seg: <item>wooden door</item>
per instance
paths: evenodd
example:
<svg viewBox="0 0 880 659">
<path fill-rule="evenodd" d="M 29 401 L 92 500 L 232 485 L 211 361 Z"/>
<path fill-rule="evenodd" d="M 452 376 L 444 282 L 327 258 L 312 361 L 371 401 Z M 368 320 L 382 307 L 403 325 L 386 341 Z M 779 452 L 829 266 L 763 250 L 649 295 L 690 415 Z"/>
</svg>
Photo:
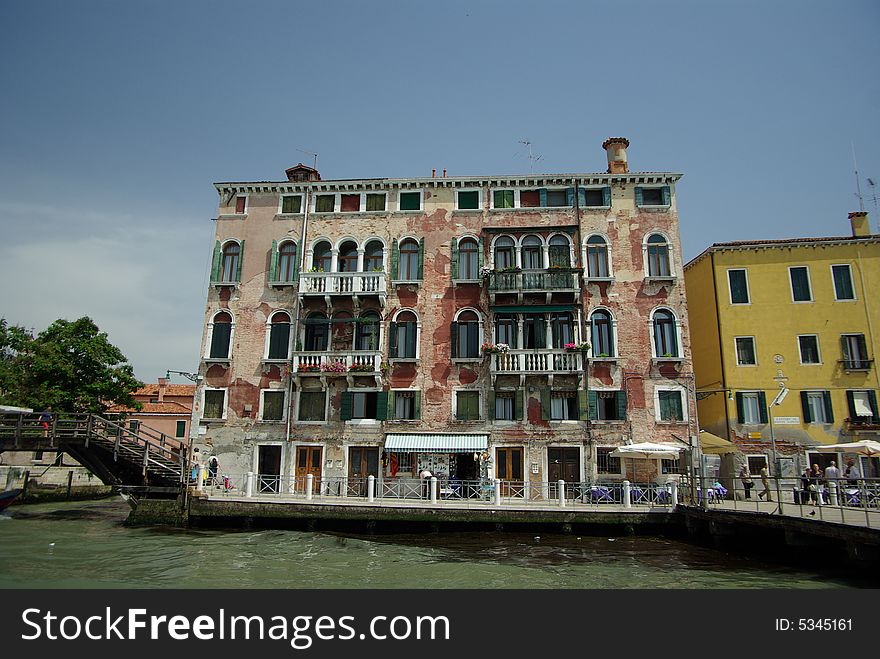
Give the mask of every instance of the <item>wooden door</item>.
<svg viewBox="0 0 880 659">
<path fill-rule="evenodd" d="M 349 447 L 348 496 L 358 496 L 363 497 L 367 496 L 367 482 L 368 476 L 373 475 L 378 481 L 379 469 L 379 447 Z"/>
<path fill-rule="evenodd" d="M 550 497 L 558 498 L 557 489 L 557 481 L 561 479 L 566 482 L 566 496 L 574 496 L 575 487 L 568 484 L 577 484 L 580 480 L 580 449 L 575 447 L 566 448 L 558 447 L 548 448 L 548 474 Z"/>
<path fill-rule="evenodd" d="M 523 496 L 524 477 L 523 470 L 523 447 L 506 447 L 504 448 L 496 448 L 496 478 L 502 481 L 501 486 L 501 494 L 506 497 L 515 496 Z"/>
<path fill-rule="evenodd" d="M 266 445 L 258 447 L 258 474 L 257 493 L 278 493 L 280 490 L 281 468 L 281 455 L 282 447 L 277 445 Z"/>
<path fill-rule="evenodd" d="M 304 493 L 306 490 L 306 476 L 311 473 L 313 477 L 313 494 L 331 493 L 323 490 L 321 486 L 322 468 L 322 447 L 318 446 L 301 446 L 297 448 L 297 453 L 295 474 L 296 480 L 296 491 Z"/>
</svg>

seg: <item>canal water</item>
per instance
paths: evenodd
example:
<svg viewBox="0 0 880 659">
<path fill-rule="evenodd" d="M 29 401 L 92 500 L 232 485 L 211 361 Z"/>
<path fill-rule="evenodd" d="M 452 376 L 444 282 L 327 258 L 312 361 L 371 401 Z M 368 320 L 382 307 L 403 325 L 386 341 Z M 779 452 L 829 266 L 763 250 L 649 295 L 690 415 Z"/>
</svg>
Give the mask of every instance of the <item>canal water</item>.
<svg viewBox="0 0 880 659">
<path fill-rule="evenodd" d="M 123 525 L 129 506 L 119 499 L 13 506 L 0 515 L 0 588 L 445 588 L 812 588 L 877 586 L 863 581 L 858 574 L 828 570 L 820 572 L 756 560 L 667 538 L 474 533 L 457 534 L 357 536 L 311 532 L 270 530 L 228 531 L 179 530 L 161 527 L 130 528 Z"/>
</svg>

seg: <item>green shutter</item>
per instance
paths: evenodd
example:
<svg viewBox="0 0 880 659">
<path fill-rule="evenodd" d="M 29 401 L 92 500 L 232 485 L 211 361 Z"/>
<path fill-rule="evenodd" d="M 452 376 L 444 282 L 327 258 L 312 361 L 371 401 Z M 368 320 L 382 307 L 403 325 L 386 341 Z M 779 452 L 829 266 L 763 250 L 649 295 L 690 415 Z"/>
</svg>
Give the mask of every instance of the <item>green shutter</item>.
<svg viewBox="0 0 880 659">
<path fill-rule="evenodd" d="M 340 419 L 343 421 L 351 420 L 352 416 L 352 392 L 343 392 L 341 397 L 340 414 Z"/>
<path fill-rule="evenodd" d="M 823 391 L 823 399 L 826 417 L 826 423 L 833 423 L 834 421 L 832 400 L 830 391 Z"/>
<path fill-rule="evenodd" d="M 617 416 L 618 420 L 627 420 L 627 395 L 626 391 L 622 390 L 617 392 L 616 396 L 617 410 Z"/>
<path fill-rule="evenodd" d="M 518 388 L 515 393 L 514 402 L 514 418 L 517 420 L 523 420 L 523 398 L 524 390 Z"/>
<path fill-rule="evenodd" d="M 546 348 L 546 329 L 544 317 L 540 317 L 536 319 L 534 324 L 535 328 L 535 349 L 542 349 Z"/>
<path fill-rule="evenodd" d="M 391 266 L 391 272 L 392 280 L 398 280 L 399 264 L 399 241 L 395 239 L 392 243 Z"/>
<path fill-rule="evenodd" d="M 880 412 L 878 412 L 878 409 L 876 393 L 874 390 L 868 390 L 869 405 L 870 405 L 872 413 L 872 423 L 876 424 L 880 423 Z"/>
<path fill-rule="evenodd" d="M 219 240 L 215 242 L 215 246 L 211 269 L 211 282 L 214 283 L 219 281 L 219 275 L 221 259 L 221 245 Z"/>
<path fill-rule="evenodd" d="M 278 281 L 278 276 L 277 272 L 278 266 L 278 252 L 277 241 L 273 240 L 271 247 L 270 259 L 269 274 L 269 281 L 272 282 Z"/>
<path fill-rule="evenodd" d="M 578 407 L 579 419 L 582 421 L 587 421 L 591 420 L 591 413 L 589 399 L 590 401 L 590 394 L 595 394 L 595 392 L 589 392 L 585 390 L 578 390 Z"/>
<path fill-rule="evenodd" d="M 810 423 L 813 421 L 809 406 L 808 396 L 808 392 L 802 390 L 800 393 L 804 423 Z"/>
<path fill-rule="evenodd" d="M 495 401 L 496 395 L 494 390 L 490 390 L 487 395 L 488 403 L 488 420 L 496 420 Z"/>
<path fill-rule="evenodd" d="M 846 393 L 848 409 L 850 420 L 857 416 L 855 407 L 854 392 L 847 390 Z"/>
<path fill-rule="evenodd" d="M 484 264 L 484 248 L 483 237 L 479 237 L 477 243 L 478 241 L 478 270 L 483 268 Z"/>
<path fill-rule="evenodd" d="M 667 206 L 671 205 L 671 191 L 670 186 L 664 186 L 661 188 L 662 200 L 663 205 Z"/>
<path fill-rule="evenodd" d="M 745 420 L 743 395 L 741 392 L 737 392 L 735 396 L 736 396 L 737 422 L 739 424 L 744 424 Z"/>
<path fill-rule="evenodd" d="M 760 419 L 760 423 L 764 424 L 768 423 L 768 412 L 765 392 L 761 391 L 758 394 L 758 399 Z"/>
<path fill-rule="evenodd" d="M 575 193 L 574 188 L 567 188 L 566 193 L 567 205 L 573 207 L 574 207 L 575 203 Z"/>
<path fill-rule="evenodd" d="M 548 202 L 548 192 L 546 188 L 542 188 L 538 190 L 539 194 L 539 205 L 542 207 L 546 207 Z"/>
<path fill-rule="evenodd" d="M 376 420 L 385 420 L 390 417 L 388 416 L 389 395 L 387 391 L 377 392 L 376 399 Z"/>
<path fill-rule="evenodd" d="M 479 334 L 479 325 L 478 321 L 467 322 L 467 357 L 478 357 L 480 353 Z"/>
<path fill-rule="evenodd" d="M 398 348 L 397 323 L 395 322 L 389 322 L 389 355 L 391 358 L 395 358 L 398 356 L 397 352 Z"/>
<path fill-rule="evenodd" d="M 642 206 L 643 204 L 643 199 L 642 188 L 637 186 L 635 189 L 635 203 L 637 207 Z"/>
<path fill-rule="evenodd" d="M 551 416 L 551 394 L 550 390 L 545 388 L 541 390 L 541 416 L 542 420 L 549 420 Z"/>
<path fill-rule="evenodd" d="M 398 418 L 396 414 L 396 399 L 400 392 L 391 392 L 391 395 L 388 396 L 387 402 L 386 419 L 394 419 Z"/>
<path fill-rule="evenodd" d="M 586 189 L 578 187 L 577 192 L 578 206 L 582 208 L 586 206 Z"/>
<path fill-rule="evenodd" d="M 414 419 L 421 419 L 421 391 L 416 391 L 414 394 L 414 401 L 413 405 L 414 415 L 413 413 Z"/>
<path fill-rule="evenodd" d="M 302 255 L 302 246 L 298 242 L 296 245 L 296 252 L 295 261 L 293 269 L 293 274 L 294 280 L 298 280 L 300 270 L 300 266 Z"/>
<path fill-rule="evenodd" d="M 454 281 L 458 279 L 459 252 L 458 247 L 458 241 L 456 238 L 452 238 L 451 243 L 451 276 Z"/>
<path fill-rule="evenodd" d="M 417 331 L 418 327 L 416 322 L 408 322 L 406 324 L 405 337 L 406 341 L 404 357 L 409 358 L 416 358 L 417 353 L 416 349 Z"/>
<path fill-rule="evenodd" d="M 599 392 L 595 391 L 583 391 L 587 399 L 587 421 L 596 421 L 599 417 Z"/>
<path fill-rule="evenodd" d="M 606 186 L 602 188 L 603 194 L 603 204 L 605 207 L 609 207 L 612 205 L 612 201 L 611 190 L 610 186 Z"/>
<path fill-rule="evenodd" d="M 423 280 L 424 262 L 425 240 L 423 236 L 419 241 L 418 265 L 417 278 L 419 281 Z"/>
<path fill-rule="evenodd" d="M 239 243 L 240 252 L 235 277 L 235 282 L 241 282 L 241 276 L 242 268 L 244 253 L 244 249 L 245 241 L 242 239 Z"/>
<path fill-rule="evenodd" d="M 458 357 L 458 338 L 457 334 L 458 324 L 457 322 L 451 322 L 451 356 L 453 359 Z"/>
</svg>

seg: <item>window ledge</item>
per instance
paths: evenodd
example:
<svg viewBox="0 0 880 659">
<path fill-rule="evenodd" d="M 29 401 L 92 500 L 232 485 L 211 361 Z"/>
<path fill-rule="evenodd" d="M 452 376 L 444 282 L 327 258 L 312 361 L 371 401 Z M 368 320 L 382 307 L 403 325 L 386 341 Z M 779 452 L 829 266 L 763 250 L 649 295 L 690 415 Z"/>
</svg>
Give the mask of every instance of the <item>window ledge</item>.
<svg viewBox="0 0 880 659">
<path fill-rule="evenodd" d="M 281 288 L 288 287 L 293 287 L 297 285 L 298 281 L 268 281 L 268 286 L 273 287 Z"/>
<path fill-rule="evenodd" d="M 482 213 L 484 209 L 454 209 L 452 214 L 460 214 L 458 213 L 467 214 L 473 214 Z"/>
<path fill-rule="evenodd" d="M 422 419 L 387 419 L 385 423 L 390 423 L 394 424 L 398 423 L 403 424 L 414 424 L 419 423 Z"/>
<path fill-rule="evenodd" d="M 621 420 L 613 419 L 615 420 L 607 419 L 594 419 L 590 422 L 594 424 L 610 425 L 625 424 L 627 420 Z"/>
<path fill-rule="evenodd" d="M 592 362 L 609 363 L 615 363 L 618 361 L 618 357 L 608 356 L 610 357 L 591 357 L 588 359 Z"/>
<path fill-rule="evenodd" d="M 471 284 L 482 285 L 482 279 L 453 279 L 452 282 L 454 286 L 459 285 L 466 285 Z"/>
<path fill-rule="evenodd" d="M 685 420 L 666 420 L 658 419 L 654 421 L 658 425 L 668 426 L 679 425 L 685 425 L 689 422 Z"/>
<path fill-rule="evenodd" d="M 375 419 L 352 419 L 344 422 L 348 425 L 379 426 L 382 420 Z"/>
<path fill-rule="evenodd" d="M 405 210 L 397 209 L 399 210 L 391 211 L 392 213 L 401 214 L 417 214 L 424 213 L 424 209 Z"/>
<path fill-rule="evenodd" d="M 398 279 L 396 280 L 392 280 L 392 285 L 420 285 L 422 282 L 422 280 L 402 280 Z"/>
<path fill-rule="evenodd" d="M 281 424 L 286 423 L 286 419 L 274 420 L 258 419 L 257 422 L 259 424 Z"/>
<path fill-rule="evenodd" d="M 644 278 L 646 282 L 661 282 L 668 281 L 673 282 L 677 280 L 677 275 L 655 275 L 653 276 L 647 276 Z"/>
<path fill-rule="evenodd" d="M 451 358 L 451 362 L 455 364 L 466 363 L 480 363 L 484 360 L 480 357 L 469 357 L 465 358 Z"/>
<path fill-rule="evenodd" d="M 243 220 L 247 218 L 247 213 L 243 214 L 230 213 L 228 214 L 222 214 L 218 215 L 217 220 Z"/>
<path fill-rule="evenodd" d="M 327 425 L 328 422 L 326 420 L 322 421 L 309 421 L 297 420 L 296 422 L 297 424 L 308 425 Z"/>
<path fill-rule="evenodd" d="M 592 277 L 585 275 L 583 280 L 588 283 L 599 282 L 614 282 L 616 278 L 612 277 Z"/>
<path fill-rule="evenodd" d="M 228 419 L 224 418 L 210 418 L 202 417 L 199 419 L 200 423 L 213 423 L 224 422 Z"/>
<path fill-rule="evenodd" d="M 276 213 L 274 220 L 275 219 L 279 220 L 282 219 L 292 219 L 303 215 L 303 211 L 298 213 Z"/>
<path fill-rule="evenodd" d="M 610 205 L 604 205 L 600 206 L 579 206 L 580 210 L 588 211 L 591 210 L 609 210 L 613 207 Z"/>
<path fill-rule="evenodd" d="M 225 364 L 228 366 L 231 362 L 231 358 L 215 358 L 209 357 L 202 360 L 205 364 Z"/>
<path fill-rule="evenodd" d="M 237 288 L 241 282 L 236 281 L 212 281 L 210 286 L 217 288 L 222 288 L 226 287 Z"/>
<path fill-rule="evenodd" d="M 635 207 L 638 209 L 655 210 L 667 210 L 671 208 L 671 204 L 651 205 L 643 204 Z"/>
<path fill-rule="evenodd" d="M 661 363 L 665 362 L 672 363 L 680 363 L 684 361 L 682 357 L 654 357 L 651 362 L 657 363 Z"/>
<path fill-rule="evenodd" d="M 421 361 L 420 358 L 389 358 L 388 363 L 391 364 L 404 364 L 409 363 L 418 365 Z"/>
</svg>

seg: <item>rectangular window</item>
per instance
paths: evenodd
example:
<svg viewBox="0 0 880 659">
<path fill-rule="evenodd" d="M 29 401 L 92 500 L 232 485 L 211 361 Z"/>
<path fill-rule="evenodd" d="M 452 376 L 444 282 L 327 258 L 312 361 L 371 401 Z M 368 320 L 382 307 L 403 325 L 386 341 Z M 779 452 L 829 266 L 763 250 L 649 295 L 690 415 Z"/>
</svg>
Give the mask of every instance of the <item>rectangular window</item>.
<svg viewBox="0 0 880 659">
<path fill-rule="evenodd" d="M 138 420 L 130 420 L 129 423 L 129 430 L 133 433 L 138 433 L 140 425 L 140 421 Z"/>
<path fill-rule="evenodd" d="M 596 402 L 596 419 L 602 421 L 623 421 L 626 417 L 626 401 L 622 391 L 598 391 L 589 393 L 595 394 Z"/>
<path fill-rule="evenodd" d="M 597 447 L 597 473 L 602 474 L 621 474 L 621 458 L 609 455 L 614 451 L 614 448 L 602 447 Z"/>
<path fill-rule="evenodd" d="M 661 473 L 666 474 L 676 474 L 681 473 L 681 462 L 677 457 L 672 459 L 661 459 Z"/>
<path fill-rule="evenodd" d="M 282 205 L 281 212 L 284 214 L 296 214 L 301 213 L 301 207 L 302 199 L 301 195 L 286 195 L 282 197 Z"/>
<path fill-rule="evenodd" d="M 846 300 L 855 300 L 851 269 L 849 264 L 832 265 L 832 270 L 835 293 L 835 299 L 839 301 Z"/>
<path fill-rule="evenodd" d="M 457 209 L 462 210 L 479 210 L 480 193 L 476 190 L 472 191 L 461 191 L 457 192 Z"/>
<path fill-rule="evenodd" d="M 520 208 L 536 207 L 540 206 L 540 190 L 524 190 L 520 192 Z"/>
<path fill-rule="evenodd" d="M 377 419 L 377 392 L 352 392 L 351 396 L 352 404 L 352 419 Z"/>
<path fill-rule="evenodd" d="M 792 298 L 794 302 L 807 302 L 812 301 L 812 297 L 810 285 L 808 268 L 805 266 L 789 267 L 792 292 Z"/>
<path fill-rule="evenodd" d="M 662 421 L 675 422 L 679 422 L 684 420 L 681 390 L 661 390 L 658 392 L 659 410 L 659 419 Z"/>
<path fill-rule="evenodd" d="M 641 188 L 642 196 L 642 203 L 639 205 L 648 206 L 660 206 L 664 205 L 662 190 L 662 188 Z"/>
<path fill-rule="evenodd" d="M 765 466 L 767 466 L 767 456 L 763 455 L 753 455 L 747 457 L 748 466 L 750 474 L 758 475 Z"/>
<path fill-rule="evenodd" d="M 824 424 L 833 422 L 833 415 L 831 399 L 829 391 L 803 391 L 801 393 L 804 421 L 806 423 L 820 423 Z"/>
<path fill-rule="evenodd" d="M 475 421 L 480 419 L 480 395 L 479 391 L 458 391 L 456 394 L 456 419 L 460 421 Z"/>
<path fill-rule="evenodd" d="M 222 419 L 225 405 L 225 390 L 212 390 L 206 389 L 204 392 L 204 403 L 203 418 L 208 419 Z"/>
<path fill-rule="evenodd" d="M 244 214 L 246 211 L 246 206 L 247 196 L 237 196 L 235 200 L 235 214 Z"/>
<path fill-rule="evenodd" d="M 737 392 L 736 396 L 738 412 L 738 420 L 739 424 L 752 425 L 767 423 L 767 419 L 766 398 L 764 392 Z"/>
<path fill-rule="evenodd" d="M 755 341 L 754 337 L 735 337 L 735 344 L 737 365 L 742 366 L 749 366 L 756 365 L 756 358 Z"/>
<path fill-rule="evenodd" d="M 866 342 L 863 334 L 846 334 L 841 336 L 841 340 L 843 363 L 844 369 L 855 370 L 865 370 L 870 368 L 870 360 L 868 359 Z"/>
<path fill-rule="evenodd" d="M 566 190 L 548 190 L 546 193 L 546 202 L 544 205 L 547 207 L 562 207 L 569 206 L 568 197 Z"/>
<path fill-rule="evenodd" d="M 299 410 L 298 419 L 301 421 L 325 421 L 325 411 L 326 391 L 302 391 L 299 395 Z"/>
<path fill-rule="evenodd" d="M 186 421 L 180 420 L 176 422 L 176 428 L 175 437 L 182 438 L 186 436 Z"/>
<path fill-rule="evenodd" d="M 315 199 L 315 212 L 319 213 L 322 212 L 335 212 L 335 204 L 336 196 L 332 194 L 328 194 L 326 195 L 317 195 Z"/>
<path fill-rule="evenodd" d="M 469 321 L 456 323 L 457 330 L 456 343 L 456 352 L 453 358 L 464 359 L 471 359 L 479 357 L 479 321 Z"/>
<path fill-rule="evenodd" d="M 341 194 L 340 212 L 358 212 L 360 209 L 360 194 Z"/>
<path fill-rule="evenodd" d="M 284 407 L 285 391 L 263 391 L 262 421 L 281 421 L 284 417 Z"/>
<path fill-rule="evenodd" d="M 603 207 L 607 205 L 606 202 L 604 190 L 601 188 L 590 188 L 586 189 L 583 189 L 584 207 Z"/>
<path fill-rule="evenodd" d="M 404 211 L 416 211 L 421 210 L 421 192 L 399 192 L 399 210 Z"/>
<path fill-rule="evenodd" d="M 377 212 L 386 211 L 386 195 L 383 193 L 371 193 L 366 195 L 366 211 Z"/>
<path fill-rule="evenodd" d="M 745 269 L 733 269 L 728 271 L 728 275 L 731 304 L 748 304 L 750 301 L 747 280 L 747 273 Z"/>
<path fill-rule="evenodd" d="M 515 197 L 514 190 L 495 190 L 493 194 L 493 207 L 497 209 L 502 208 L 514 208 L 514 203 Z"/>
<path fill-rule="evenodd" d="M 397 391 L 393 392 L 394 402 L 394 418 L 402 420 L 412 420 L 417 418 L 416 413 L 416 392 L 410 391 Z"/>
<path fill-rule="evenodd" d="M 515 420 L 515 392 L 495 392 L 495 403 L 494 418 L 497 420 Z"/>
<path fill-rule="evenodd" d="M 574 391 L 555 391 L 551 393 L 550 420 L 571 420 L 575 421 L 579 418 L 578 414 L 576 392 Z"/>
<path fill-rule="evenodd" d="M 42 451 L 35 451 L 33 454 L 33 458 L 32 458 L 34 462 L 40 462 L 43 460 L 44 452 Z"/>
<path fill-rule="evenodd" d="M 818 337 L 815 335 L 799 335 L 798 340 L 800 359 L 800 364 L 812 365 L 821 363 L 819 349 Z"/>
</svg>

